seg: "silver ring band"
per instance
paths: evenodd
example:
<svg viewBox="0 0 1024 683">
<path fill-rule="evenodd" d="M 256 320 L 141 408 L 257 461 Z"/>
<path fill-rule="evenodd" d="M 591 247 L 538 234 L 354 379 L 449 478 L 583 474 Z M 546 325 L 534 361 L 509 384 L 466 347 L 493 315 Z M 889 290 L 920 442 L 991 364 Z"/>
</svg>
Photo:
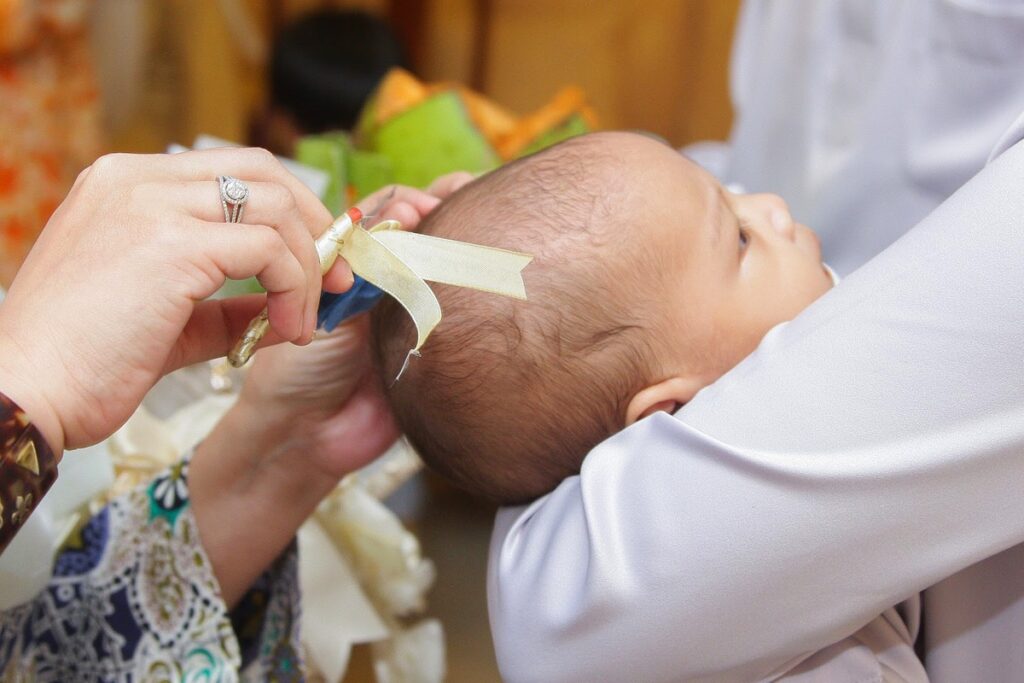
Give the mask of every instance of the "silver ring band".
<svg viewBox="0 0 1024 683">
<path fill-rule="evenodd" d="M 236 223 L 241 222 L 244 206 L 248 200 L 250 193 L 248 186 L 242 181 L 230 176 L 218 176 L 221 203 L 223 210 L 225 223 Z"/>
</svg>

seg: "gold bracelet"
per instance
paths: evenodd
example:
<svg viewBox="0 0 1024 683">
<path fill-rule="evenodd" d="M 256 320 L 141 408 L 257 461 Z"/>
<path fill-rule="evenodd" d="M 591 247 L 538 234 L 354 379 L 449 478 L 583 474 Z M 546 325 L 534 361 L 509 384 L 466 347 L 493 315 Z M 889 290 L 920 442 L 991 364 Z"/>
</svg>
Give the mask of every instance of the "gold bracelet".
<svg viewBox="0 0 1024 683">
<path fill-rule="evenodd" d="M 57 477 L 56 459 L 51 448 L 37 428 L 29 421 L 22 409 L 0 392 L 0 553 L 5 549 Z"/>
</svg>

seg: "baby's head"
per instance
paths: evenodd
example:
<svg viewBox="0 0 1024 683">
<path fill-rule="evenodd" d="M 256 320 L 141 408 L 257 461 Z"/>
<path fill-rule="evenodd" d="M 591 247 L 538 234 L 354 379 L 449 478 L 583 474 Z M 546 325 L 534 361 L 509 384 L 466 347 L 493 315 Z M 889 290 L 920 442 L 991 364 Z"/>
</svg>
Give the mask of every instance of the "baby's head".
<svg viewBox="0 0 1024 683">
<path fill-rule="evenodd" d="M 434 285 L 444 314 L 441 323 L 398 381 L 391 384 L 416 336 L 406 312 L 394 300 L 384 300 L 373 313 L 376 355 L 399 425 L 427 463 L 461 487 L 503 503 L 524 502 L 550 491 L 564 478 L 576 473 L 589 449 L 634 421 L 659 410 L 674 411 L 750 353 L 772 326 L 791 318 L 832 286 L 822 264 L 818 240 L 808 228 L 794 223 L 784 203 L 773 195 L 735 195 L 669 146 L 635 133 L 601 133 L 576 138 L 483 176 L 455 194 L 423 221 L 422 233 L 534 254 L 535 258 L 524 272 L 529 301 L 519 301 L 470 290 Z"/>
</svg>

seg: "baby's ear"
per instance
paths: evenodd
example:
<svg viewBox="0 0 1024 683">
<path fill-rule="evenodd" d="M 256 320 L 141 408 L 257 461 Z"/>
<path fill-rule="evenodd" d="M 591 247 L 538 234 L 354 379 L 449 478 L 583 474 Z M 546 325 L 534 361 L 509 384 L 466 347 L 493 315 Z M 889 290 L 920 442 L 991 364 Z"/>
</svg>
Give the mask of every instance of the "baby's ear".
<svg viewBox="0 0 1024 683">
<path fill-rule="evenodd" d="M 628 426 L 641 419 L 659 411 L 673 413 L 692 399 L 694 395 L 709 383 L 705 378 L 693 376 L 688 377 L 674 376 L 640 390 L 631 400 L 627 407 L 624 426 Z"/>
</svg>

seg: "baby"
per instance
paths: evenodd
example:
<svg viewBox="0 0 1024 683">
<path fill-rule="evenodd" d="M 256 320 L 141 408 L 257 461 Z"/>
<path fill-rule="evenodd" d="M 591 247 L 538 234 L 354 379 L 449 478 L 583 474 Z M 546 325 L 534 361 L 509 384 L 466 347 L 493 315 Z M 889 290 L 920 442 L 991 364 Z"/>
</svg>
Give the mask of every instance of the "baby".
<svg viewBox="0 0 1024 683">
<path fill-rule="evenodd" d="M 578 473 L 589 450 L 622 428 L 657 411 L 674 411 L 752 352 L 770 328 L 793 317 L 834 285 L 813 231 L 793 221 L 784 202 L 774 195 L 739 195 L 728 192 L 713 177 L 664 144 L 638 134 L 610 133 L 579 137 L 493 172 L 460 190 L 426 218 L 420 229 L 427 234 L 522 251 L 536 255 L 524 273 L 529 301 L 517 301 L 464 289 L 436 287 L 444 319 L 398 381 L 392 383 L 416 337 L 405 310 L 388 298 L 373 312 L 374 349 L 399 426 L 430 466 L 462 488 L 504 504 L 526 502 L 551 491 L 565 478 Z M 913 648 L 917 608 L 917 598 L 888 609 L 854 634 L 791 663 L 785 677 L 795 680 L 928 680 Z"/>
<path fill-rule="evenodd" d="M 391 385 L 416 337 L 410 319 L 394 300 L 384 300 L 372 315 L 376 356 L 399 425 L 428 465 L 464 489 L 503 504 L 522 503 L 552 491 L 564 478 L 578 473 L 587 451 L 624 427 L 656 411 L 674 411 L 753 351 L 769 328 L 794 316 L 833 286 L 814 232 L 792 220 L 784 202 L 774 195 L 739 195 L 728 192 L 710 175 L 666 145 L 637 133 L 603 133 L 578 137 L 500 169 L 462 188 L 423 221 L 422 233 L 526 252 L 536 257 L 524 273 L 529 301 L 518 301 L 464 289 L 435 286 L 444 319 L 398 381 Z"/>
</svg>

